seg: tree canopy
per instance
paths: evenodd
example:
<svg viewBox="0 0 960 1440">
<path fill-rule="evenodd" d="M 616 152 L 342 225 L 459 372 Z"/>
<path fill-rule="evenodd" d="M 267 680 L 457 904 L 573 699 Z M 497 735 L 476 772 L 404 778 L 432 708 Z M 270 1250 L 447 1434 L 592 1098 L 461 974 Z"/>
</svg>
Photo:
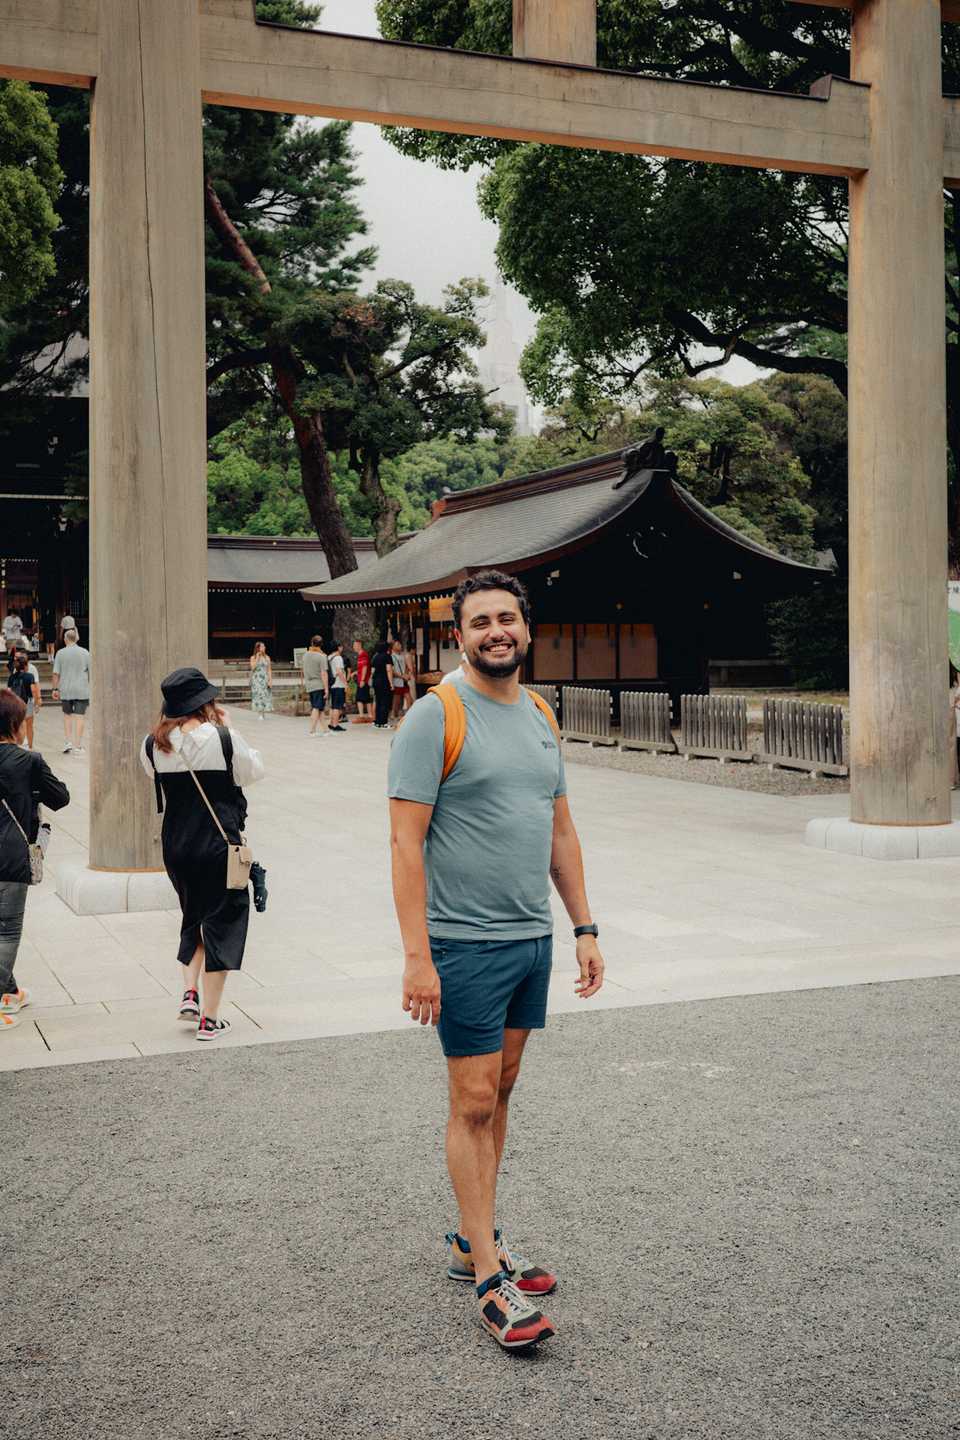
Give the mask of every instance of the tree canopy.
<svg viewBox="0 0 960 1440">
<path fill-rule="evenodd" d="M 0 81 L 0 309 L 5 310 L 31 300 L 56 271 L 52 238 L 60 219 L 55 208 L 63 175 L 57 159 L 57 129 L 42 95 L 20 81 Z"/>
<path fill-rule="evenodd" d="M 498 258 L 503 274 L 527 296 L 539 316 L 538 332 L 525 357 L 524 377 L 535 396 L 552 405 L 569 396 L 582 406 L 604 397 L 637 399 L 646 375 L 695 378 L 734 355 L 786 374 L 818 374 L 846 391 L 846 183 L 841 180 L 397 129 L 389 137 L 402 152 L 446 166 L 484 165 L 480 205 L 499 226 Z M 786 0 L 693 0 L 667 7 L 658 0 L 598 0 L 598 63 L 608 68 L 783 92 L 805 92 L 820 75 L 849 73 L 849 16 L 840 11 L 797 6 Z M 377 0 L 381 31 L 387 38 L 510 53 L 510 0 L 477 0 L 468 7 L 450 0 Z M 945 193 L 948 395 L 954 549 L 960 546 L 960 192 Z M 946 26 L 943 41 L 944 90 L 960 90 L 960 27 Z"/>
</svg>

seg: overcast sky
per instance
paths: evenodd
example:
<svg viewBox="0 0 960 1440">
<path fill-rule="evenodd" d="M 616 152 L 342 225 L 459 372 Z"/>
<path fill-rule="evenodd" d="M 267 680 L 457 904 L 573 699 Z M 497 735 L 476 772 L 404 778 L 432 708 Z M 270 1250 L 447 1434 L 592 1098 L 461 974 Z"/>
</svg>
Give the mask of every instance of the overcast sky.
<svg viewBox="0 0 960 1440">
<path fill-rule="evenodd" d="M 410 281 L 426 301 L 438 300 L 445 286 L 465 276 L 479 276 L 493 283 L 498 273 L 494 254 L 498 229 L 480 214 L 476 200 L 477 171 L 466 174 L 446 170 L 404 157 L 384 141 L 377 126 L 355 123 L 352 137 L 365 187 L 358 199 L 370 225 L 370 238 L 380 253 L 375 278 L 402 278 Z M 378 36 L 374 0 L 324 0 L 323 28 L 351 34 Z M 513 291 L 509 312 L 517 338 L 524 344 L 532 333 L 534 320 L 523 298 Z M 734 383 L 745 383 L 756 373 L 751 365 L 735 360 L 719 374 Z"/>
</svg>

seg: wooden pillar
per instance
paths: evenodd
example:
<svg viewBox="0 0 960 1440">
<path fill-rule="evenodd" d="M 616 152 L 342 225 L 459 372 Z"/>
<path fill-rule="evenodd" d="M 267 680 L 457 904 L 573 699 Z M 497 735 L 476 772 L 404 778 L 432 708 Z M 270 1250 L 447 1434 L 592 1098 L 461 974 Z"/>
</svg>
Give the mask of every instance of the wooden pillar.
<svg viewBox="0 0 960 1440">
<path fill-rule="evenodd" d="M 870 824 L 933 826 L 950 820 L 950 771 L 943 720 L 947 703 L 947 553 L 943 187 L 944 122 L 941 95 L 941 17 L 939 0 L 859 0 L 854 6 L 852 77 L 871 84 L 871 166 L 864 176 L 851 182 L 850 269 L 850 465 L 852 820 Z"/>
<path fill-rule="evenodd" d="M 513 54 L 518 57 L 554 60 L 591 66 L 596 66 L 596 0 L 513 0 Z"/>
<path fill-rule="evenodd" d="M 93 93 L 91 123 L 91 510 L 90 545 L 93 694 L 91 737 L 91 867 L 133 871 L 161 866 L 153 791 L 139 764 L 138 745 L 159 708 L 158 681 L 175 665 L 206 665 L 206 557 L 204 254 L 198 0 L 100 0 L 100 66 Z"/>
</svg>

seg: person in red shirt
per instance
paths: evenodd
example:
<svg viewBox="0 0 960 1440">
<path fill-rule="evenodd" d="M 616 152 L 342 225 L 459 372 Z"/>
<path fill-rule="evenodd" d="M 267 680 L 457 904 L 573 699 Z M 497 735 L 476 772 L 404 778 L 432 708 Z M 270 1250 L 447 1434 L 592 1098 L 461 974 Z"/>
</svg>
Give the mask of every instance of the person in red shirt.
<svg viewBox="0 0 960 1440">
<path fill-rule="evenodd" d="M 356 656 L 356 697 L 358 712 L 361 719 L 368 722 L 372 720 L 372 699 L 370 690 L 371 670 L 371 663 L 369 655 L 360 639 L 355 638 L 351 644 Z"/>
</svg>

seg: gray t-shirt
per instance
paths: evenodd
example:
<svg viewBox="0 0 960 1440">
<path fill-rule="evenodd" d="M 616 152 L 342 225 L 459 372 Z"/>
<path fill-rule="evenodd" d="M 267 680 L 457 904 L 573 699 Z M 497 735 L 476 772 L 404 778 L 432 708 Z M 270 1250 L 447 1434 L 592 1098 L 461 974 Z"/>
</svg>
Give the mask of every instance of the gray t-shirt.
<svg viewBox="0 0 960 1440">
<path fill-rule="evenodd" d="M 552 727 L 525 690 L 517 704 L 506 705 L 490 699 L 465 682 L 457 686 L 467 712 L 467 733 L 463 751 L 451 775 L 442 783 L 444 711 L 437 697 L 425 696 L 410 709 L 392 745 L 389 767 L 388 796 L 435 806 L 424 848 L 428 890 L 427 921 L 429 934 L 437 938 L 506 940 L 535 938 L 552 932 L 549 874 L 555 799 L 566 793 L 563 759 Z"/>
<path fill-rule="evenodd" d="M 77 643 L 65 647 L 58 651 L 53 661 L 53 674 L 58 677 L 58 687 L 61 700 L 89 700 L 90 696 L 89 674 L 90 670 L 90 656 L 88 651 Z"/>
<path fill-rule="evenodd" d="M 328 656 L 323 652 L 319 651 L 307 650 L 303 656 L 302 664 L 305 686 L 308 692 L 323 690 L 325 678 L 328 671 Z"/>
</svg>

